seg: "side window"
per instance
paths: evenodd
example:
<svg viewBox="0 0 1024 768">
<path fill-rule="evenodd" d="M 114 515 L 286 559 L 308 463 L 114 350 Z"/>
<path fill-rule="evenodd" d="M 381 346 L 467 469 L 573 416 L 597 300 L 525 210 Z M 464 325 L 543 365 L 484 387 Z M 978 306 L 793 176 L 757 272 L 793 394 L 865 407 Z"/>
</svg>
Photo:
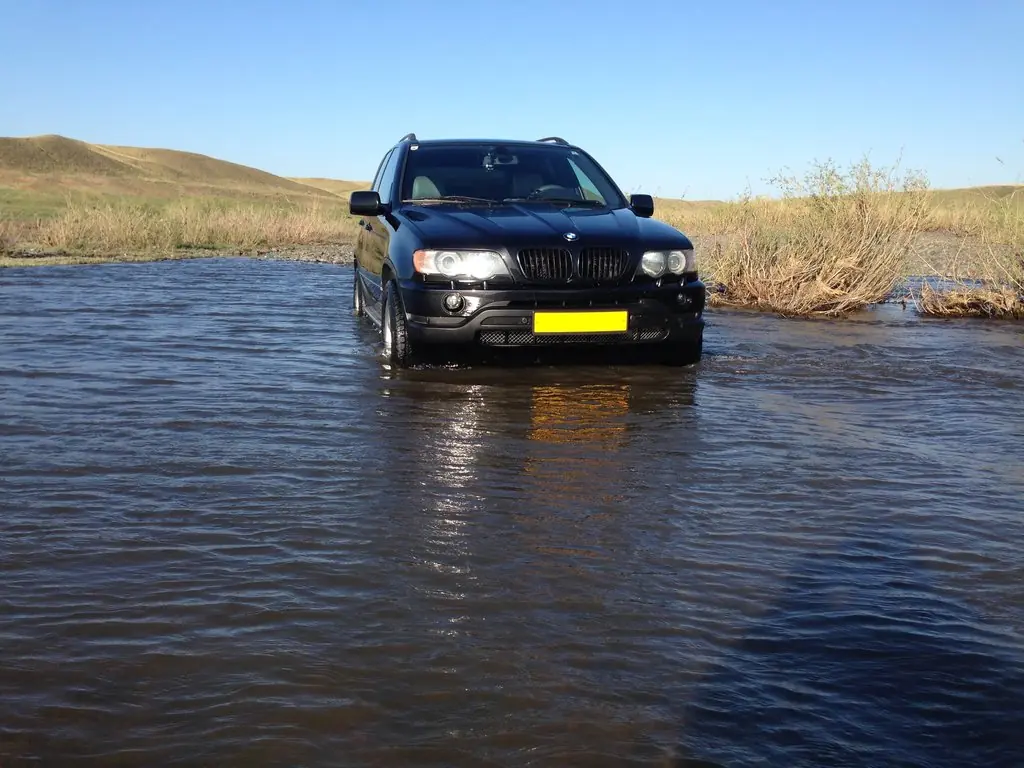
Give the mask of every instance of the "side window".
<svg viewBox="0 0 1024 768">
<path fill-rule="evenodd" d="M 390 203 L 392 195 L 398 162 L 402 152 L 395 148 L 392 152 L 384 168 L 379 182 L 380 186 L 378 190 L 382 203 Z"/>
<path fill-rule="evenodd" d="M 394 149 L 391 149 L 384 157 L 379 165 L 372 184 L 371 189 L 379 192 L 379 184 L 381 180 L 382 174 L 385 167 L 392 154 L 394 153 Z"/>
<path fill-rule="evenodd" d="M 605 203 L 607 202 L 597 189 L 591 180 L 579 167 L 571 158 L 568 161 L 577 179 L 585 199 L 596 200 Z"/>
</svg>

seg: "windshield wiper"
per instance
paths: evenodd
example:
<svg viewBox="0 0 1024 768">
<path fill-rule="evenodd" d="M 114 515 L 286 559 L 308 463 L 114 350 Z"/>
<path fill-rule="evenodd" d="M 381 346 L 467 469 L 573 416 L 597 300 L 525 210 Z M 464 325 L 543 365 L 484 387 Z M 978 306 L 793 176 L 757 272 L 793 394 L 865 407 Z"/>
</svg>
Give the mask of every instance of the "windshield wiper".
<svg viewBox="0 0 1024 768">
<path fill-rule="evenodd" d="M 498 204 L 498 200 L 470 196 L 456 195 L 446 195 L 445 196 L 418 198 L 406 199 L 401 202 L 414 204 L 425 203 L 441 203 L 445 202 L 468 203 L 478 203 L 492 205 Z"/>
<path fill-rule="evenodd" d="M 501 203 L 524 202 L 533 202 L 554 204 L 562 206 L 593 207 L 605 207 L 606 203 L 598 200 L 567 198 L 516 197 L 503 199 Z"/>
</svg>

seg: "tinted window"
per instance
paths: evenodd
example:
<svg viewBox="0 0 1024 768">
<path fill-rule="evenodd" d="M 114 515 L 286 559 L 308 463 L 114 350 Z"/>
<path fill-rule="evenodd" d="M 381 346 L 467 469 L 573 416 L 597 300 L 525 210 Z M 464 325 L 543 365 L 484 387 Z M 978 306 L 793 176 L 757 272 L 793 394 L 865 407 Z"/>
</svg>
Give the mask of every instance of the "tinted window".
<svg viewBox="0 0 1024 768">
<path fill-rule="evenodd" d="M 467 145 L 423 146 L 409 152 L 400 190 L 402 199 L 409 199 L 450 195 L 476 197 L 499 201 L 513 198 L 575 200 L 596 200 L 614 207 L 625 207 L 625 201 L 612 183 L 584 153 L 566 147 L 542 145 L 534 146 Z"/>
<path fill-rule="evenodd" d="M 392 148 L 384 157 L 379 165 L 371 187 L 372 190 L 379 191 L 379 184 L 383 170 L 394 151 Z"/>
<path fill-rule="evenodd" d="M 392 191 L 394 184 L 396 169 L 401 153 L 396 149 L 390 155 L 379 180 L 379 187 L 378 191 L 382 202 L 387 203 L 391 201 Z"/>
</svg>

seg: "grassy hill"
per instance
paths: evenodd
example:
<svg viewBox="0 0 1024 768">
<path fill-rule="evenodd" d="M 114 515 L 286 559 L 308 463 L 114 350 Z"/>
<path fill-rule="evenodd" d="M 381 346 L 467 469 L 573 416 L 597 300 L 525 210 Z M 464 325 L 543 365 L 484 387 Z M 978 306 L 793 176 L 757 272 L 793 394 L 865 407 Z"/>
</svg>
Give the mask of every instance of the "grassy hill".
<svg viewBox="0 0 1024 768">
<path fill-rule="evenodd" d="M 343 198 L 347 200 L 353 190 L 370 189 L 371 181 L 351 181 L 322 178 L 306 178 L 288 177 L 293 181 L 303 185 L 325 191 Z"/>
<path fill-rule="evenodd" d="M 303 204 L 318 203 L 341 206 L 346 196 L 334 191 L 357 186 L 349 182 L 311 185 L 246 166 L 194 153 L 165 149 L 99 145 L 55 135 L 25 138 L 0 138 L 0 216 L 7 218 L 47 217 L 58 213 L 66 206 L 68 199 L 92 202 L 117 198 L 126 201 L 155 203 L 190 198 L 263 204 Z"/>
<path fill-rule="evenodd" d="M 93 144 L 61 136 L 51 135 L 22 138 L 0 138 L 0 252 L 83 254 L 151 254 L 191 250 L 253 250 L 351 242 L 356 226 L 347 209 L 347 193 L 361 183 L 317 179 L 309 183 L 196 153 L 165 149 Z"/>
</svg>

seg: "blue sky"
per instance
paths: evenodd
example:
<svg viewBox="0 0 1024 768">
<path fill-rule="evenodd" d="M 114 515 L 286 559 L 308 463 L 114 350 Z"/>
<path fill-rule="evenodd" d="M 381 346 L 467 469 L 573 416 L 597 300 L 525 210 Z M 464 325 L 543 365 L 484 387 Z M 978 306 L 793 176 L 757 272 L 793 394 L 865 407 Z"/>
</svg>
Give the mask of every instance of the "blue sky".
<svg viewBox="0 0 1024 768">
<path fill-rule="evenodd" d="M 1019 0 L 950 0 L 719 2 L 585 0 L 437 0 L 369 2 L 310 0 L 225 2 L 190 0 L 0 0 L 0 136 L 56 133 L 93 142 L 184 149 L 258 167 L 283 175 L 370 179 L 383 152 L 402 135 L 531 138 L 557 133 L 593 152 L 626 190 L 703 200 L 772 191 L 764 180 L 785 167 L 799 172 L 811 161 L 831 158 L 842 165 L 862 158 L 924 170 L 935 187 L 1024 181 L 1024 101 L 1020 39 L 1024 38 L 1024 3 Z"/>
</svg>

